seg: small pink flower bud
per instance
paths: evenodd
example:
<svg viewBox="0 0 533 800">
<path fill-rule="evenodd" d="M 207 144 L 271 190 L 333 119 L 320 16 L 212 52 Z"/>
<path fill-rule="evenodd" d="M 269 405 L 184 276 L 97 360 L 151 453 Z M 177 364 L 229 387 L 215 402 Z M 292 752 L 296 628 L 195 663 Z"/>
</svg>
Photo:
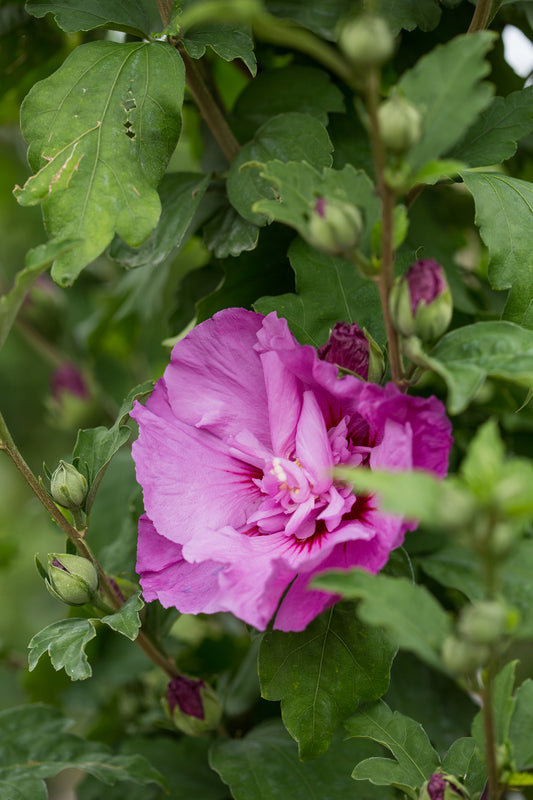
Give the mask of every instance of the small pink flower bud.
<svg viewBox="0 0 533 800">
<path fill-rule="evenodd" d="M 384 359 L 381 350 L 377 344 L 367 332 L 362 330 L 356 323 L 349 324 L 344 322 L 339 322 L 334 325 L 327 343 L 318 349 L 318 354 L 321 359 L 335 364 L 340 368 L 354 373 L 364 380 L 379 382 L 383 376 L 384 368 Z"/>
<path fill-rule="evenodd" d="M 89 427 L 97 423 L 98 417 L 98 411 L 95 404 L 93 394 L 82 373 L 74 364 L 66 362 L 56 369 L 52 374 L 50 380 L 50 394 L 46 402 L 51 421 L 55 426 L 66 429 Z"/>
<path fill-rule="evenodd" d="M 309 218 L 309 222 L 307 238 L 312 245 L 318 249 L 329 254 L 338 256 L 348 254 L 354 250 L 359 242 L 364 228 L 363 220 L 360 212 L 354 205 L 334 199 L 318 197 Z"/>
<path fill-rule="evenodd" d="M 92 601 L 98 588 L 99 578 L 95 567 L 88 559 L 72 554 L 52 554 L 48 555 L 48 577 L 45 584 L 52 595 L 63 602 L 74 606 L 83 605 Z"/>
<path fill-rule="evenodd" d="M 202 679 L 195 679 L 182 674 L 171 680 L 167 687 L 166 698 L 163 703 L 177 728 L 187 735 L 200 736 L 218 726 L 221 716 L 221 708 L 215 692 Z"/>
<path fill-rule="evenodd" d="M 416 336 L 423 341 L 432 342 L 445 332 L 451 320 L 453 308 L 451 294 L 442 268 L 435 260 L 420 260 L 411 265 L 405 274 L 397 279 L 392 288 L 389 301 L 391 313 L 395 327 L 405 337 Z"/>
<path fill-rule="evenodd" d="M 419 800 L 469 800 L 470 795 L 467 790 L 458 780 L 455 776 L 441 773 L 434 773 L 424 785 L 422 789 Z"/>
<path fill-rule="evenodd" d="M 51 390 L 52 396 L 56 401 L 61 403 L 63 393 L 74 395 L 82 399 L 89 399 L 89 392 L 81 372 L 75 365 L 69 363 L 65 363 L 54 371 L 51 377 Z"/>
</svg>

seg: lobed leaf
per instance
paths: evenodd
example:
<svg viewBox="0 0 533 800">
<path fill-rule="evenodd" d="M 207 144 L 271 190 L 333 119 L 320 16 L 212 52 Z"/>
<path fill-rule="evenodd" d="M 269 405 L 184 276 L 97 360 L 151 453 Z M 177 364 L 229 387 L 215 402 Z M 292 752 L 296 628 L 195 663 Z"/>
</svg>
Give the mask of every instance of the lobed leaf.
<svg viewBox="0 0 533 800">
<path fill-rule="evenodd" d="M 438 0 L 402 0 L 401 4 L 394 0 L 378 0 L 376 10 L 386 18 L 392 31 L 396 34 L 401 28 L 410 31 L 418 27 L 424 31 L 431 31 L 438 25 L 441 15 L 441 10 Z"/>
<path fill-rule="evenodd" d="M 122 44 L 98 41 L 77 47 L 58 71 L 33 87 L 23 103 L 21 117 L 23 135 L 30 143 L 28 157 L 35 174 L 29 178 L 23 188 L 16 187 L 15 194 L 21 206 L 42 203 L 45 224 L 51 237 L 80 239 L 80 244 L 55 259 L 51 275 L 61 286 L 71 285 L 82 269 L 105 250 L 116 231 L 130 246 L 137 246 L 147 239 L 160 218 L 161 204 L 156 190 L 178 138 L 184 87 L 184 65 L 175 48 L 161 42 Z"/>
<path fill-rule="evenodd" d="M 59 3 L 48 0 L 29 0 L 26 4 L 26 10 L 35 17 L 41 18 L 49 13 L 53 15 L 58 26 L 68 33 L 104 28 L 118 30 L 144 38 L 149 37 L 151 33 L 160 30 L 162 26 L 162 22 L 156 6 L 151 0 L 105 0 L 93 0 L 89 3 L 84 0 L 63 0 Z"/>
<path fill-rule="evenodd" d="M 122 606 L 119 611 L 113 614 L 102 617 L 101 622 L 105 624 L 112 629 L 133 641 L 137 638 L 141 622 L 139 615 L 139 611 L 144 607 L 144 602 L 140 591 L 132 595 Z"/>
<path fill-rule="evenodd" d="M 200 59 L 205 55 L 207 46 L 211 48 L 216 54 L 226 61 L 232 61 L 236 59 L 241 59 L 247 67 L 251 75 L 255 77 L 257 70 L 257 64 L 254 49 L 254 43 L 249 29 L 245 26 L 217 21 L 204 23 L 188 30 L 184 38 L 184 45 L 191 58 Z"/>
<path fill-rule="evenodd" d="M 66 672 L 72 680 L 82 680 L 91 676 L 92 672 L 85 651 L 86 645 L 97 635 L 93 620 L 76 618 L 69 618 L 50 624 L 34 636 L 29 643 L 29 670 L 33 671 L 43 653 L 48 652 L 53 666 L 56 671 L 64 668 Z"/>
<path fill-rule="evenodd" d="M 390 667 L 396 650 L 380 629 L 363 624 L 356 618 L 354 604 L 338 604 L 314 620 L 304 631 L 296 633 L 270 632 L 263 635 L 258 664 L 262 695 L 269 700 L 281 700 L 282 718 L 287 729 L 299 745 L 299 753 L 302 760 L 315 758 L 327 750 L 334 732 L 343 720 L 355 711 L 360 702 L 373 700 L 382 696 L 387 689 L 390 676 Z"/>
</svg>

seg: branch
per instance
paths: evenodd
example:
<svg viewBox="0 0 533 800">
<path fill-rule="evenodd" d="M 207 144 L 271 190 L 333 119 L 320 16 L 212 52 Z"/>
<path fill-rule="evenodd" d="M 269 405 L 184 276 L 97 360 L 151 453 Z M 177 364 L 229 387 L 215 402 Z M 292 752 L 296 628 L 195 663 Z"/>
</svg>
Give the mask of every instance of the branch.
<svg viewBox="0 0 533 800">
<path fill-rule="evenodd" d="M 491 20 L 492 0 L 477 0 L 477 2 L 473 17 L 467 32 L 469 34 L 485 30 Z"/>
</svg>

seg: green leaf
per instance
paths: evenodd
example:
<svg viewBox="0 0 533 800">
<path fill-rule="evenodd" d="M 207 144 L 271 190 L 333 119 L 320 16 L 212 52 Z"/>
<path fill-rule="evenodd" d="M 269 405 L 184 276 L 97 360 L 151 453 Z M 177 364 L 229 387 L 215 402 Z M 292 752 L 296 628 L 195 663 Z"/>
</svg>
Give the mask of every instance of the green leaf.
<svg viewBox="0 0 533 800">
<path fill-rule="evenodd" d="M 450 414 L 458 414 L 464 410 L 480 388 L 488 376 L 509 381 L 528 388 L 533 387 L 533 331 L 526 330 L 519 325 L 505 321 L 477 322 L 457 329 L 446 334 L 431 351 L 428 363 L 446 382 L 449 393 L 447 406 Z"/>
<path fill-rule="evenodd" d="M 436 160 L 427 162 L 422 168 L 418 170 L 411 180 L 412 186 L 421 183 L 431 185 L 444 178 L 454 178 L 465 168 L 465 164 L 461 161 L 448 159 L 442 160 Z"/>
<path fill-rule="evenodd" d="M 496 677 L 494 681 L 492 696 L 492 706 L 494 722 L 494 733 L 496 746 L 508 743 L 510 726 L 516 702 L 513 693 L 517 661 L 511 661 L 505 665 Z M 485 754 L 485 737 L 482 710 L 476 716 L 472 725 L 472 735 L 481 751 Z"/>
<path fill-rule="evenodd" d="M 129 245 L 138 246 L 147 238 L 159 220 L 161 205 L 156 189 L 178 138 L 184 86 L 184 65 L 175 48 L 163 43 L 120 44 L 97 41 L 76 48 L 58 71 L 34 86 L 24 101 L 21 112 L 23 134 L 30 144 L 28 158 L 36 174 L 14 191 L 21 206 L 42 203 L 45 224 L 50 235 L 82 239 L 81 244 L 55 260 L 51 276 L 62 286 L 70 285 L 84 267 L 105 249 L 116 231 Z"/>
<path fill-rule="evenodd" d="M 461 174 L 467 187 L 474 197 L 476 208 L 476 223 L 479 227 L 481 236 L 489 250 L 489 280 L 494 289 L 510 289 L 503 317 L 533 329 L 533 208 L 533 186 L 529 182 L 499 174 L 472 172 L 465 172 Z"/>
<path fill-rule="evenodd" d="M 486 766 L 481 752 L 475 740 L 469 737 L 464 737 L 458 739 L 451 745 L 442 762 L 442 771 L 457 776 L 472 795 L 481 794 L 486 782 Z"/>
<path fill-rule="evenodd" d="M 216 258 L 224 259 L 229 256 L 237 257 L 243 253 L 254 249 L 258 243 L 259 227 L 242 218 L 232 206 L 224 204 L 209 221 L 204 228 L 204 243 Z"/>
<path fill-rule="evenodd" d="M 453 149 L 450 155 L 463 161 L 473 167 L 479 167 L 500 163 L 513 156 L 516 151 L 518 140 L 533 130 L 533 85 L 514 92 L 505 97 L 495 97 L 487 108 L 481 112 L 479 117 Z"/>
<path fill-rule="evenodd" d="M 29 668 L 32 672 L 43 653 L 48 652 L 53 666 L 56 671 L 64 668 L 67 673 L 72 680 L 82 680 L 91 676 L 92 672 L 85 651 L 85 647 L 96 635 L 96 630 L 92 619 L 69 618 L 50 624 L 34 636 L 29 643 Z"/>
<path fill-rule="evenodd" d="M 2 347 L 15 320 L 17 314 L 24 300 L 26 293 L 33 283 L 57 257 L 71 249 L 77 243 L 73 240 L 52 240 L 47 243 L 31 249 L 26 255 L 25 268 L 16 275 L 13 287 L 7 294 L 0 296 L 0 348 Z"/>
<path fill-rule="evenodd" d="M 41 18 L 49 13 L 53 15 L 58 26 L 68 33 L 91 30 L 101 28 L 110 28 L 142 37 L 149 37 L 152 32 L 160 30 L 162 26 L 162 22 L 156 6 L 151 0 L 128 0 L 127 4 L 113 2 L 113 0 L 93 0 L 89 3 L 84 0 L 64 0 L 60 3 L 47 0 L 30 0 L 26 4 L 26 10 L 35 17 Z"/>
<path fill-rule="evenodd" d="M 410 31 L 418 27 L 423 31 L 431 31 L 438 25 L 441 15 L 441 11 L 438 0 L 402 0 L 401 4 L 395 0 L 378 0 L 376 11 L 386 18 L 392 31 L 396 34 L 401 28 Z"/>
<path fill-rule="evenodd" d="M 382 626 L 401 647 L 415 653 L 430 665 L 442 670 L 440 654 L 443 640 L 450 631 L 450 622 L 446 613 L 434 597 L 425 587 L 411 583 L 408 579 L 377 575 L 372 575 L 362 570 L 357 569 L 346 572 L 331 572 L 316 577 L 312 583 L 313 587 L 337 593 L 349 599 L 362 599 L 357 608 L 357 615 L 370 626 Z"/>
<path fill-rule="evenodd" d="M 293 162 L 285 163 L 275 160 L 262 165 L 260 175 L 273 186 L 275 199 L 264 199 L 254 203 L 253 210 L 265 213 L 268 217 L 292 226 L 305 238 L 308 230 L 308 218 L 318 196 L 342 201 L 358 207 L 362 210 L 365 220 L 365 230 L 360 246 L 361 251 L 369 253 L 372 231 L 379 219 L 380 205 L 374 187 L 364 172 L 355 170 L 351 165 L 346 165 L 341 171 L 326 168 L 319 172 L 306 162 Z"/>
<path fill-rule="evenodd" d="M 235 59 L 241 59 L 248 68 L 252 76 L 256 76 L 257 66 L 254 50 L 254 44 L 250 30 L 246 27 L 231 23 L 218 22 L 204 23 L 188 30 L 183 42 L 187 51 L 193 58 L 198 59 L 205 55 L 208 46 L 225 61 L 231 61 Z"/>
<path fill-rule="evenodd" d="M 182 244 L 186 233 L 209 183 L 209 177 L 196 173 L 170 173 L 164 176 L 158 188 L 162 209 L 161 216 L 155 229 L 147 240 L 137 248 L 130 247 L 116 237 L 109 249 L 109 256 L 129 268 L 149 265 L 153 267 L 165 260 L 175 248 L 179 248 Z"/>
<path fill-rule="evenodd" d="M 529 678 L 518 688 L 515 694 L 515 705 L 509 728 L 509 740 L 511 744 L 514 763 L 517 770 L 533 769 L 533 740 L 531 734 L 533 727 L 533 681 Z"/>
<path fill-rule="evenodd" d="M 267 0 L 265 4 L 268 10 L 274 15 L 286 19 L 292 19 L 325 39 L 335 40 L 338 32 L 338 20 L 345 18 L 353 9 L 353 0 L 313 0 L 312 4 L 305 0 Z"/>
<path fill-rule="evenodd" d="M 254 304 L 255 309 L 265 315 L 274 310 L 287 320 L 292 332 L 301 343 L 317 346 L 326 342 L 336 321 L 356 322 L 362 327 L 366 327 L 378 343 L 384 341 L 385 337 L 378 293 L 375 283 L 362 278 L 357 272 L 353 264 L 347 260 L 320 253 L 301 239 L 296 239 L 289 249 L 289 257 L 296 276 L 296 294 L 287 294 L 274 297 L 263 297 Z"/>
<path fill-rule="evenodd" d="M 460 471 L 461 475 L 469 487 L 477 496 L 487 499 L 491 497 L 500 479 L 504 468 L 505 448 L 499 433 L 496 421 L 492 418 L 480 427 L 471 441 L 466 455 L 461 464 Z"/>
<path fill-rule="evenodd" d="M 362 709 L 346 722 L 345 726 L 351 736 L 369 738 L 385 746 L 393 755 L 395 759 L 376 757 L 365 760 L 357 765 L 352 775 L 357 780 L 369 780 L 376 785 L 383 786 L 391 785 L 399 788 L 413 798 L 417 796 L 416 791 L 432 773 L 436 771 L 440 765 L 440 760 L 421 725 L 411 719 L 396 712 L 392 712 L 382 700 L 369 707 Z"/>
<path fill-rule="evenodd" d="M 328 122 L 328 112 L 344 112 L 344 101 L 342 93 L 332 81 L 328 73 L 318 68 L 292 64 L 281 69 L 267 70 L 259 74 L 256 79 L 248 84 L 239 96 L 233 110 L 237 133 L 240 139 L 244 141 L 251 139 L 257 129 L 272 116 L 283 113 L 296 111 L 316 117 L 325 126 Z"/>
<path fill-rule="evenodd" d="M 130 597 L 122 606 L 119 611 L 111 615 L 104 616 L 100 621 L 112 629 L 133 641 L 137 638 L 141 622 L 139 615 L 139 611 L 145 606 L 140 591 Z"/>
<path fill-rule="evenodd" d="M 279 721 L 271 721 L 258 726 L 241 739 L 219 740 L 214 743 L 210 756 L 210 764 L 230 787 L 233 800 L 278 800 L 282 797 L 300 800 L 343 800 L 354 795 L 354 788 L 350 775 L 354 762 L 369 755 L 369 750 L 351 742 L 343 742 L 338 736 L 326 754 L 311 762 L 300 762 L 297 747 Z M 375 791 L 371 786 L 357 794 L 357 800 L 394 800 L 394 794 L 385 790 Z"/>
<path fill-rule="evenodd" d="M 316 168 L 332 166 L 332 145 L 325 128 L 316 118 L 306 114 L 293 112 L 279 115 L 270 119 L 259 128 L 253 140 L 244 145 L 230 167 L 227 184 L 228 196 L 232 204 L 242 217 L 257 225 L 264 225 L 268 221 L 266 216 L 252 211 L 253 204 L 262 199 L 267 199 L 273 196 L 273 189 L 266 180 L 261 178 L 255 164 L 276 160 L 284 162 L 293 161 L 306 161 Z"/>
<path fill-rule="evenodd" d="M 338 604 L 314 620 L 304 631 L 298 633 L 270 632 L 265 634 L 262 640 L 258 663 L 262 694 L 267 700 L 281 700 L 282 716 L 286 728 L 299 744 L 299 753 L 302 760 L 315 758 L 327 750 L 334 732 L 343 720 L 355 711 L 360 702 L 374 700 L 382 696 L 388 687 L 390 668 L 395 650 L 381 630 L 368 627 L 356 619 L 353 604 Z"/>
<path fill-rule="evenodd" d="M 0 712 L 0 750 L 2 757 L 0 768 L 0 784 L 3 800 L 11 797 L 17 800 L 36 800 L 47 796 L 43 780 L 54 776 L 66 768 L 74 768 L 88 773 L 107 784 L 112 785 L 119 781 L 133 781 L 143 784 L 156 783 L 164 786 L 161 775 L 142 756 L 113 756 L 105 745 L 87 741 L 66 731 L 71 723 L 63 717 L 57 709 L 39 704 L 32 704 Z"/>
<path fill-rule="evenodd" d="M 407 154 L 407 160 L 415 172 L 450 149 L 476 118 L 479 113 L 489 102 L 492 92 L 491 86 L 480 81 L 489 72 L 489 65 L 483 58 L 494 42 L 494 34 L 487 32 L 458 36 L 443 45 L 439 45 L 418 61 L 414 68 L 404 73 L 398 85 L 400 93 L 417 107 L 423 117 L 423 134 L 420 140 Z"/>
</svg>

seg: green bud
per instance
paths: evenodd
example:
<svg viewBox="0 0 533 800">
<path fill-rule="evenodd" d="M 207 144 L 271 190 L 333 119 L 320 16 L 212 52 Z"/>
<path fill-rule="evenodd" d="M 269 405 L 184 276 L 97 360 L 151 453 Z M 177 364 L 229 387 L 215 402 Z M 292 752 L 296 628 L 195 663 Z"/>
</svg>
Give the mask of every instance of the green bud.
<svg viewBox="0 0 533 800">
<path fill-rule="evenodd" d="M 450 672 L 457 674 L 469 674 L 474 672 L 480 667 L 487 662 L 489 655 L 489 650 L 487 646 L 479 644 L 452 636 L 448 636 L 444 641 L 442 649 L 442 658 L 445 665 Z"/>
<path fill-rule="evenodd" d="M 319 197 L 316 201 L 313 209 L 309 217 L 308 233 L 307 237 L 309 242 L 318 249 L 332 255 L 344 255 L 355 249 L 360 240 L 364 227 L 362 215 L 356 207 L 348 203 L 338 200 Z"/>
<path fill-rule="evenodd" d="M 483 601 L 466 607 L 461 613 L 457 628 L 459 635 L 464 639 L 477 644 L 488 645 L 495 643 L 512 627 L 513 615 L 503 604 L 496 601 Z"/>
<path fill-rule="evenodd" d="M 455 776 L 444 773 L 434 773 L 424 784 L 419 795 L 418 800 L 469 800 L 470 795 L 467 789 Z"/>
<path fill-rule="evenodd" d="M 404 275 L 395 280 L 389 298 L 390 310 L 394 325 L 404 337 L 416 337 L 425 342 L 433 342 L 445 332 L 451 320 L 453 309 L 451 294 L 442 268 L 436 261 L 429 259 L 418 261 L 411 265 Z"/>
<path fill-rule="evenodd" d="M 99 580 L 97 570 L 89 560 L 80 556 L 68 554 L 53 554 L 48 554 L 48 578 L 46 582 L 48 590 L 57 599 L 70 605 L 77 606 L 91 602 L 97 591 Z"/>
<path fill-rule="evenodd" d="M 64 507 L 70 509 L 77 509 L 81 507 L 87 494 L 88 488 L 87 479 L 71 464 L 61 460 L 58 466 L 54 472 L 51 479 L 51 494 L 55 502 Z"/>
<path fill-rule="evenodd" d="M 387 149 L 396 154 L 403 154 L 418 142 L 422 134 L 422 121 L 421 116 L 417 109 L 405 99 L 397 94 L 382 102 L 378 110 L 378 121 L 381 139 Z"/>
<path fill-rule="evenodd" d="M 351 63 L 358 68 L 380 66 L 390 59 L 394 51 L 394 38 L 384 18 L 368 14 L 364 14 L 346 22 L 340 33 L 339 40 L 339 47 Z"/>
<path fill-rule="evenodd" d="M 171 680 L 167 687 L 166 697 L 162 702 L 167 713 L 177 728 L 188 736 L 201 736 L 217 727 L 221 719 L 222 711 L 219 701 L 213 689 L 200 679 L 194 679 L 182 674 Z"/>
</svg>

